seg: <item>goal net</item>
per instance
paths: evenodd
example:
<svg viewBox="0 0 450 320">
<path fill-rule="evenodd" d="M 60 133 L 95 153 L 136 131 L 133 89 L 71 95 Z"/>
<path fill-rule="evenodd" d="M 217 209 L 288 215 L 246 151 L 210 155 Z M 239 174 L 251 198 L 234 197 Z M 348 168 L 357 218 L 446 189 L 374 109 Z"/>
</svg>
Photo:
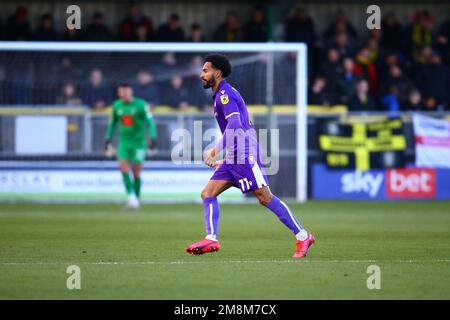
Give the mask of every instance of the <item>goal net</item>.
<svg viewBox="0 0 450 320">
<path fill-rule="evenodd" d="M 265 163 L 272 189 L 280 195 L 305 201 L 307 193 L 306 102 L 306 46 L 302 44 L 190 43 L 128 43 L 2 42 L 0 46 L 0 159 L 6 161 L 31 160 L 104 161 L 104 137 L 111 104 L 116 97 L 115 89 L 118 84 L 127 83 L 133 87 L 135 95 L 148 101 L 154 113 L 159 132 L 158 143 L 158 153 L 154 159 L 167 162 L 173 160 L 174 150 L 178 142 L 173 140 L 173 133 L 178 129 L 186 130 L 193 142 L 183 146 L 188 149 L 193 162 L 201 161 L 202 151 L 210 142 L 201 137 L 209 129 L 217 129 L 215 119 L 211 116 L 212 92 L 204 89 L 199 78 L 204 57 L 209 53 L 218 52 L 228 55 L 233 67 L 232 75 L 227 79 L 241 94 L 247 105 L 258 136 L 266 152 Z M 42 124 L 38 136 L 22 128 L 28 115 Z M 58 122 L 47 121 L 50 115 L 66 119 L 60 123 L 66 133 L 62 139 L 54 139 L 58 134 L 53 128 Z M 54 148 L 44 146 L 53 140 Z"/>
</svg>

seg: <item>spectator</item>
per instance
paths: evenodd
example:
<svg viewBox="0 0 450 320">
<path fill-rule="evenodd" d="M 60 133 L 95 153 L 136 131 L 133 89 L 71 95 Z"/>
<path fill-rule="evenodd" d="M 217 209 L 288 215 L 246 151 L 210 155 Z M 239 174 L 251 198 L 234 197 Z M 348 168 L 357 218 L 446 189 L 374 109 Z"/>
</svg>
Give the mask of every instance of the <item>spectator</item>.
<svg viewBox="0 0 450 320">
<path fill-rule="evenodd" d="M 340 76 L 342 72 L 342 65 L 340 61 L 340 56 L 338 51 L 334 48 L 329 48 L 327 54 L 326 61 L 322 65 L 320 69 L 320 73 L 326 76 L 330 83 L 331 90 L 336 91 L 337 89 L 337 83 Z"/>
<path fill-rule="evenodd" d="M 236 13 L 234 11 L 230 11 L 226 13 L 226 17 L 225 22 L 221 23 L 216 29 L 214 33 L 214 41 L 221 42 L 239 42 L 243 40 L 243 30 Z"/>
<path fill-rule="evenodd" d="M 419 89 L 423 95 L 429 98 L 434 98 L 438 107 L 439 105 L 441 109 L 448 106 L 450 87 L 450 79 L 449 68 L 441 63 L 441 58 L 437 53 L 432 53 L 430 59 L 429 64 L 422 66 L 419 71 L 417 84 Z"/>
<path fill-rule="evenodd" d="M 383 82 L 381 86 L 381 91 L 383 95 L 387 95 L 393 92 L 392 87 L 394 87 L 397 89 L 395 91 L 397 100 L 400 105 L 406 105 L 410 93 L 414 86 L 412 81 L 408 77 L 404 76 L 402 69 L 396 64 L 391 64 L 389 72 L 389 76 Z"/>
<path fill-rule="evenodd" d="M 162 61 L 155 66 L 155 71 L 154 69 L 155 74 L 156 74 L 163 79 L 168 79 L 175 73 L 177 73 L 179 68 L 177 59 L 174 53 L 172 52 L 166 52 L 162 57 Z"/>
<path fill-rule="evenodd" d="M 63 56 L 58 67 L 59 74 L 58 81 L 60 83 L 67 81 L 76 82 L 83 80 L 83 73 L 84 73 L 82 69 L 75 66 L 74 66 L 72 58 L 69 56 Z"/>
<path fill-rule="evenodd" d="M 377 38 L 373 37 L 369 37 L 367 41 L 366 46 L 369 51 L 369 56 L 371 61 L 372 61 L 375 63 L 377 63 L 377 61 L 382 54 L 380 52 L 379 41 Z"/>
<path fill-rule="evenodd" d="M 416 54 L 414 63 L 414 67 L 417 68 L 421 68 L 423 64 L 424 65 L 429 63 L 432 55 L 433 54 L 433 50 L 431 47 L 427 46 L 417 51 Z"/>
<path fill-rule="evenodd" d="M 31 40 L 32 36 L 32 33 L 30 25 L 28 21 L 28 13 L 26 8 L 20 5 L 17 9 L 14 15 L 10 16 L 6 24 L 6 36 L 7 40 Z"/>
<path fill-rule="evenodd" d="M 377 67 L 378 74 L 378 78 L 380 83 L 381 84 L 389 78 L 390 68 L 393 65 L 397 65 L 402 68 L 404 68 L 403 65 L 402 61 L 399 56 L 400 55 L 392 53 L 388 53 L 382 57 L 384 58 L 380 62 L 379 60 L 379 64 Z"/>
<path fill-rule="evenodd" d="M 371 93 L 374 97 L 377 93 L 378 89 L 377 70 L 376 66 L 374 62 L 374 58 L 370 54 L 370 50 L 366 47 L 362 47 L 358 52 L 355 58 L 356 63 L 355 68 L 355 74 L 361 77 L 368 79 Z"/>
<path fill-rule="evenodd" d="M 348 57 L 344 59 L 342 64 L 343 68 L 342 75 L 341 74 L 337 81 L 337 86 L 340 98 L 340 103 L 348 104 L 349 100 L 356 94 L 356 87 L 357 77 L 354 73 L 355 64 L 353 59 Z"/>
<path fill-rule="evenodd" d="M 99 12 L 95 12 L 93 15 L 91 24 L 87 26 L 85 31 L 83 37 L 85 41 L 113 41 L 114 39 L 113 34 L 109 28 L 104 24 L 104 19 L 103 14 Z"/>
<path fill-rule="evenodd" d="M 385 18 L 382 22 L 382 35 L 381 44 L 384 49 L 388 52 L 394 52 L 402 50 L 403 35 L 402 28 L 400 24 L 397 20 L 397 18 L 394 12 L 389 12 Z"/>
<path fill-rule="evenodd" d="M 107 84 L 103 77 L 103 72 L 99 69 L 93 69 L 90 74 L 89 81 L 87 85 L 83 88 L 81 97 L 84 104 L 88 105 L 92 108 L 96 110 L 100 110 L 105 108 L 111 101 L 112 97 L 112 93 L 110 88 Z"/>
<path fill-rule="evenodd" d="M 285 28 L 285 40 L 288 42 L 303 42 L 307 44 L 308 48 L 312 48 L 315 44 L 316 40 L 316 34 L 314 28 L 314 22 L 304 9 L 298 8 L 295 12 L 293 16 L 286 21 Z"/>
<path fill-rule="evenodd" d="M 342 58 L 347 57 L 351 57 L 353 56 L 355 52 L 355 48 L 354 44 L 349 42 L 349 38 L 347 34 L 345 33 L 339 33 L 335 35 L 334 42 L 333 42 L 328 46 L 333 47 L 334 47 L 338 50 L 341 57 Z"/>
<path fill-rule="evenodd" d="M 183 78 L 179 75 L 174 75 L 170 81 L 170 87 L 166 88 L 166 91 L 164 95 L 164 101 L 163 103 L 180 110 L 184 110 L 189 106 L 189 102 L 190 96 L 189 92 L 186 88 L 183 83 Z"/>
<path fill-rule="evenodd" d="M 191 94 L 190 103 L 196 106 L 205 111 L 210 111 L 212 107 L 212 98 L 213 94 L 211 90 L 204 90 L 202 83 L 198 79 L 201 72 L 204 61 L 203 57 L 200 55 L 195 55 L 192 59 L 189 66 L 185 83 L 187 88 Z"/>
<path fill-rule="evenodd" d="M 323 64 L 321 68 L 321 73 L 325 75 L 326 77 L 332 81 L 335 81 L 339 76 L 342 72 L 342 65 L 341 63 L 339 51 L 335 48 L 329 48 L 327 51 L 327 55 L 326 60 Z"/>
<path fill-rule="evenodd" d="M 381 103 L 385 110 L 391 112 L 396 112 L 400 111 L 399 92 L 399 88 L 395 85 L 390 85 L 387 91 L 382 97 L 381 99 Z"/>
<path fill-rule="evenodd" d="M 70 82 L 64 84 L 61 91 L 60 95 L 58 96 L 56 101 L 57 103 L 58 104 L 70 106 L 79 106 L 83 103 L 82 102 L 79 96 L 78 96 L 76 88 L 74 83 Z"/>
<path fill-rule="evenodd" d="M 407 52 L 409 56 L 411 56 L 414 61 L 418 61 L 418 56 L 421 50 L 425 47 L 431 47 L 432 43 L 432 31 L 433 21 L 431 16 L 429 12 L 424 10 L 425 11 L 419 11 L 415 13 L 412 18 L 413 22 L 407 27 L 405 36 Z"/>
<path fill-rule="evenodd" d="M 35 34 L 34 39 L 37 41 L 55 41 L 59 40 L 59 36 L 53 27 L 53 19 L 51 15 L 47 13 L 41 16 L 39 26 L 37 31 Z"/>
<path fill-rule="evenodd" d="M 247 42 L 268 42 L 269 30 L 267 20 L 264 11 L 262 7 L 258 6 L 252 9 L 250 20 L 245 24 L 244 29 L 244 40 Z"/>
<path fill-rule="evenodd" d="M 335 105 L 337 101 L 337 97 L 335 93 L 331 89 L 329 85 L 326 77 L 319 75 L 315 79 L 308 95 L 309 104 L 318 105 L 328 106 Z"/>
<path fill-rule="evenodd" d="M 129 13 L 122 21 L 120 25 L 119 32 L 119 38 L 123 41 L 136 41 L 137 37 L 137 31 L 139 27 L 144 27 L 147 31 L 146 33 L 149 40 L 154 40 L 154 35 L 153 24 L 151 20 L 144 15 L 137 4 L 131 3 L 129 6 Z"/>
<path fill-rule="evenodd" d="M 160 26 L 157 33 L 157 37 L 158 41 L 163 42 L 181 42 L 185 41 L 184 29 L 181 28 L 179 14 L 172 14 L 167 22 L 161 25 Z"/>
<path fill-rule="evenodd" d="M 356 30 L 348 20 L 344 12 L 338 10 L 336 19 L 329 25 L 323 34 L 323 39 L 328 43 L 331 39 L 335 39 L 338 34 L 346 34 L 348 38 L 348 42 L 352 44 L 352 46 L 358 37 Z"/>
<path fill-rule="evenodd" d="M 154 82 L 154 78 L 150 71 L 142 70 L 138 72 L 136 85 L 133 88 L 136 96 L 143 99 L 147 101 L 151 107 L 159 104 L 159 92 L 158 88 Z"/>
<path fill-rule="evenodd" d="M 153 35 L 149 33 L 149 29 L 148 29 L 146 24 L 143 24 L 139 25 L 136 31 L 136 39 L 133 39 L 137 42 L 148 42 L 154 40 L 154 36 Z"/>
<path fill-rule="evenodd" d="M 439 108 L 437 102 L 436 98 L 432 96 L 427 96 L 429 97 L 425 98 L 423 105 L 423 111 L 435 111 L 442 110 L 442 108 Z"/>
<path fill-rule="evenodd" d="M 375 111 L 375 106 L 374 100 L 369 91 L 369 82 L 365 79 L 359 79 L 356 85 L 356 94 L 350 99 L 349 104 L 349 111 Z"/>
<path fill-rule="evenodd" d="M 205 37 L 204 37 L 202 28 L 201 27 L 198 23 L 195 23 L 191 25 L 191 33 L 188 39 L 189 42 L 203 42 L 205 41 Z"/>
<path fill-rule="evenodd" d="M 368 39 L 370 39 L 372 38 L 376 40 L 377 44 L 381 46 L 381 42 L 383 34 L 381 29 L 372 29 L 368 31 Z"/>
<path fill-rule="evenodd" d="M 195 77 L 196 82 L 200 83 L 202 82 L 198 82 L 198 77 L 201 72 L 202 72 L 202 68 L 204 63 L 204 60 L 202 56 L 197 54 L 192 58 L 187 72 L 188 72 L 189 77 Z"/>
<path fill-rule="evenodd" d="M 409 94 L 408 96 L 408 100 L 406 104 L 407 105 L 402 106 L 402 109 L 412 111 L 423 111 L 422 98 L 420 91 L 416 89 L 412 89 Z"/>
</svg>

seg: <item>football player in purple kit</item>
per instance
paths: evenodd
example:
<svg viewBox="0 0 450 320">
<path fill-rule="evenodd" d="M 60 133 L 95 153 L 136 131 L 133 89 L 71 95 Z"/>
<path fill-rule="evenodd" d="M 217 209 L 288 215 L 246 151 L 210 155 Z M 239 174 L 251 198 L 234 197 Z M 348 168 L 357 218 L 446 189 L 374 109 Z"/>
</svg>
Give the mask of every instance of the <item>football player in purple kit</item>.
<svg viewBox="0 0 450 320">
<path fill-rule="evenodd" d="M 280 221 L 293 232 L 297 240 L 294 258 L 305 258 L 309 248 L 316 242 L 314 236 L 305 230 L 285 203 L 271 193 L 265 170 L 260 161 L 260 150 L 252 124 L 244 101 L 238 91 L 225 80 L 231 73 L 231 64 L 225 56 L 220 54 L 211 54 L 206 57 L 200 77 L 205 89 L 210 88 L 214 91 L 214 113 L 222 133 L 222 137 L 216 146 L 205 152 L 205 164 L 214 168 L 215 172 L 201 193 L 204 209 L 204 216 L 206 228 L 206 237 L 202 240 L 187 247 L 186 252 L 197 255 L 220 250 L 220 245 L 217 239 L 220 211 L 217 196 L 232 186 L 240 188 L 243 193 L 252 192 L 258 199 L 261 204 L 276 214 Z M 223 149 L 225 154 L 223 159 L 216 159 Z"/>
</svg>

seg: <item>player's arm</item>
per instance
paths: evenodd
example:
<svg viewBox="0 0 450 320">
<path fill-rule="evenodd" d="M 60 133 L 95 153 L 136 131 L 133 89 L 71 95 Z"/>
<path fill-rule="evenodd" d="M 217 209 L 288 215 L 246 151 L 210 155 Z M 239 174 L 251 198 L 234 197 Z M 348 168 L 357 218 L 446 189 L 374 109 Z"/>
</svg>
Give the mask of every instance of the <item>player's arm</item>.
<svg viewBox="0 0 450 320">
<path fill-rule="evenodd" d="M 226 138 L 227 134 L 233 135 L 236 131 L 236 130 L 241 129 L 243 130 L 243 125 L 240 118 L 239 114 L 232 114 L 227 120 L 227 125 L 225 129 L 225 131 L 221 138 L 219 140 L 214 149 L 215 149 L 215 153 L 217 154 L 223 150 L 227 145 L 226 144 Z"/>
<path fill-rule="evenodd" d="M 107 149 L 111 148 L 112 144 L 112 138 L 114 134 L 115 130 L 118 120 L 118 116 L 116 112 L 116 109 L 113 104 L 112 108 L 112 112 L 108 125 L 105 138 L 105 149 Z"/>
<path fill-rule="evenodd" d="M 215 159 L 220 152 L 227 146 L 227 142 L 226 138 L 227 134 L 233 135 L 238 129 L 243 129 L 243 125 L 241 121 L 240 114 L 236 101 L 232 98 L 228 100 L 228 96 L 227 99 L 221 100 L 219 104 L 223 109 L 225 117 L 227 121 L 227 125 L 225 129 L 224 133 L 214 148 L 211 149 L 206 152 L 205 163 L 209 166 L 214 167 Z"/>
<path fill-rule="evenodd" d="M 150 149 L 152 149 L 156 147 L 157 129 L 153 116 L 151 112 L 148 103 L 145 107 L 145 119 L 147 126 L 149 134 L 150 140 Z"/>
</svg>

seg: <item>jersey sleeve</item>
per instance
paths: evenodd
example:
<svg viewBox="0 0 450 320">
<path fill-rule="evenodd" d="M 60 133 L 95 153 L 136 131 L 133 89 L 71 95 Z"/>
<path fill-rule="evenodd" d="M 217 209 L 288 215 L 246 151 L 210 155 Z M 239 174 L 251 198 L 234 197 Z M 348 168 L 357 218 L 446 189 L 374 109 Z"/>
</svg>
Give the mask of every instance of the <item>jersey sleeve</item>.
<svg viewBox="0 0 450 320">
<path fill-rule="evenodd" d="M 111 140 L 115 130 L 116 126 L 118 120 L 117 109 L 116 103 L 113 103 L 112 108 L 111 114 L 109 122 L 107 129 L 106 136 L 105 135 L 106 140 Z"/>
<path fill-rule="evenodd" d="M 223 113 L 226 120 L 233 115 L 238 115 L 240 114 L 236 100 L 234 96 L 226 92 L 219 92 L 218 98 L 216 103 L 223 109 Z"/>
<path fill-rule="evenodd" d="M 149 134 L 150 138 L 155 139 L 157 138 L 157 130 L 156 125 L 153 118 L 153 113 L 152 115 L 151 109 L 148 103 L 146 102 L 144 102 L 143 110 L 145 119 L 149 132 Z"/>
</svg>

